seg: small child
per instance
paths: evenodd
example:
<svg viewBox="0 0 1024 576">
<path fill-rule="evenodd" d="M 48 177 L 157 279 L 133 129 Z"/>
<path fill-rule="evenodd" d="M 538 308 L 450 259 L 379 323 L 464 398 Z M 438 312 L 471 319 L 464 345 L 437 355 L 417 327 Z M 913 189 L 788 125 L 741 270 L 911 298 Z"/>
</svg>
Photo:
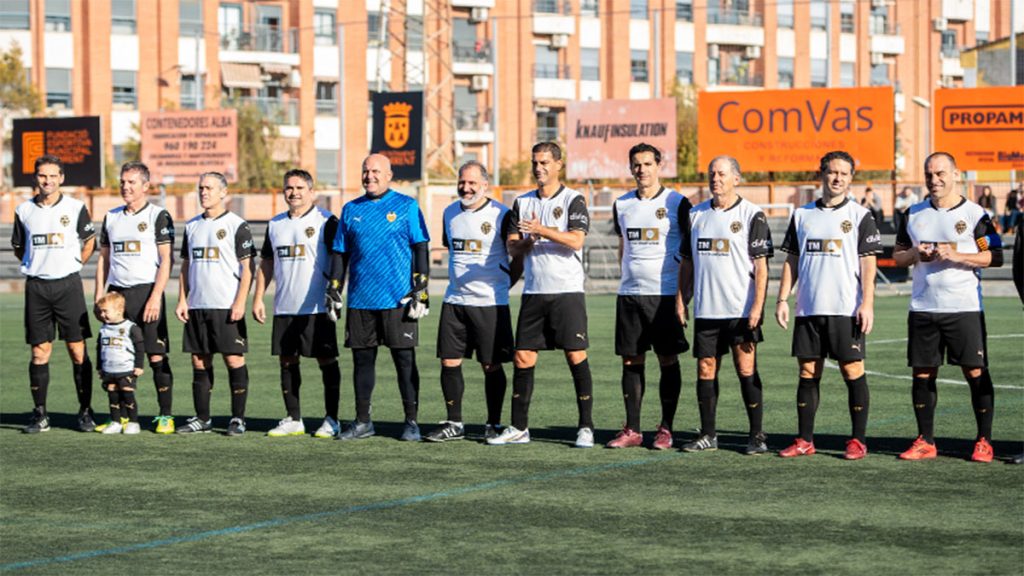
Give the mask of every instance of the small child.
<svg viewBox="0 0 1024 576">
<path fill-rule="evenodd" d="M 103 434 L 139 434 L 138 410 L 135 395 L 137 378 L 142 374 L 145 351 L 142 331 L 136 324 L 124 318 L 125 300 L 120 293 L 110 292 L 97 301 L 97 315 L 103 323 L 97 341 L 98 371 L 103 387 L 108 393 L 111 415 L 110 423 L 96 429 Z"/>
</svg>

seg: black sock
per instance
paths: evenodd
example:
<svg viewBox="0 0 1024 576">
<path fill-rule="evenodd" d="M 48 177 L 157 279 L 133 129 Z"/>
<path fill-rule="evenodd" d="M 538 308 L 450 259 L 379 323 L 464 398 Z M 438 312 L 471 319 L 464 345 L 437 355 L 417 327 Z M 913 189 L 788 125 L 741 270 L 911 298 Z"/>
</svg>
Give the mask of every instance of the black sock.
<svg viewBox="0 0 1024 576">
<path fill-rule="evenodd" d="M 578 428 L 589 428 L 593 429 L 592 408 L 593 410 L 593 382 L 588 360 L 584 358 L 583 362 L 570 366 L 575 388 L 579 418 L 578 421 Z"/>
<path fill-rule="evenodd" d="M 83 411 L 91 408 L 91 400 L 93 388 L 93 368 L 90 358 L 86 355 L 82 363 L 78 364 L 72 363 L 73 379 L 79 404 L 79 412 Z"/>
<path fill-rule="evenodd" d="M 353 349 L 353 383 L 355 395 L 356 411 L 357 422 L 367 423 L 371 421 L 371 405 L 372 395 L 375 383 L 375 364 L 377 353 L 377 348 L 367 348 Z"/>
<path fill-rule="evenodd" d="M 668 365 L 662 365 L 661 368 L 659 384 L 659 393 L 662 411 L 661 425 L 667 429 L 672 430 L 681 390 L 681 371 L 679 362 Z"/>
<path fill-rule="evenodd" d="M 635 364 L 627 365 L 623 364 L 622 368 L 621 385 L 626 414 L 626 427 L 636 432 L 640 432 L 640 416 L 644 384 L 645 368 L 644 364 Z"/>
<path fill-rule="evenodd" d="M 244 365 L 237 368 L 228 368 L 228 372 L 229 384 L 231 392 L 231 410 L 233 418 L 237 418 L 244 419 L 246 406 L 249 380 L 247 366 Z"/>
<path fill-rule="evenodd" d="M 442 365 L 441 372 L 441 385 L 446 407 L 448 420 L 454 422 L 462 422 L 462 413 L 461 408 L 465 385 L 461 366 L 450 367 Z"/>
<path fill-rule="evenodd" d="M 137 405 L 134 391 L 129 391 L 121 390 L 119 394 L 121 407 L 122 407 L 122 414 L 131 422 L 138 423 L 138 407 Z"/>
<path fill-rule="evenodd" d="M 210 421 L 210 400 L 212 385 L 210 376 L 212 371 L 207 369 L 199 369 L 193 368 L 193 399 L 197 417 L 204 422 Z"/>
<path fill-rule="evenodd" d="M 499 367 L 484 374 L 485 382 L 485 392 L 487 408 L 487 423 L 494 425 L 500 425 L 503 408 L 504 396 L 507 390 L 507 378 L 503 367 Z"/>
<path fill-rule="evenodd" d="M 287 415 L 294 421 L 301 420 L 300 401 L 301 375 L 301 368 L 299 363 L 280 366 L 280 381 L 282 393 Z"/>
<path fill-rule="evenodd" d="M 170 363 L 164 355 L 160 361 L 150 363 L 157 395 L 160 416 L 170 416 L 173 414 L 172 407 L 172 398 L 173 376 Z"/>
<path fill-rule="evenodd" d="M 403 348 L 401 349 L 391 349 L 391 355 L 396 369 L 399 389 L 402 401 L 406 421 L 416 421 L 418 416 L 419 375 L 415 357 L 415 348 Z"/>
<path fill-rule="evenodd" d="M 30 390 L 35 408 L 40 409 L 45 413 L 49 380 L 49 364 L 43 364 L 39 365 L 30 363 L 29 368 L 29 372 Z"/>
<path fill-rule="evenodd" d="M 512 426 L 519 430 L 526 430 L 528 426 L 529 408 L 534 385 L 534 367 L 528 368 L 514 368 L 513 389 L 511 404 L 511 418 Z"/>
<path fill-rule="evenodd" d="M 934 445 L 934 416 L 937 403 L 937 390 L 935 384 L 935 378 L 922 378 L 914 377 L 912 387 L 912 398 L 919 434 L 928 442 Z"/>
<path fill-rule="evenodd" d="M 114 390 L 108 391 L 108 397 L 111 423 L 119 423 L 122 413 L 121 408 L 120 393 L 115 386 Z"/>
<path fill-rule="evenodd" d="M 752 375 L 745 377 L 740 377 L 741 392 L 747 413 L 749 424 L 749 433 L 751 437 L 763 431 L 763 396 L 762 383 L 759 374 L 756 370 Z"/>
<path fill-rule="evenodd" d="M 336 360 L 326 364 L 320 364 L 324 393 L 325 415 L 332 418 L 337 422 L 340 399 L 340 387 L 341 373 L 339 364 Z"/>
<path fill-rule="evenodd" d="M 713 380 L 698 379 L 697 384 L 697 395 L 701 424 L 701 435 L 716 436 L 717 381 Z"/>
<path fill-rule="evenodd" d="M 970 387 L 973 408 L 975 413 L 978 434 L 978 438 L 985 438 L 991 441 L 994 406 L 994 389 L 988 369 L 983 369 L 982 374 L 977 378 L 968 378 L 967 381 Z"/>
<path fill-rule="evenodd" d="M 206 367 L 205 371 L 206 371 L 211 390 L 213 389 L 215 382 L 215 371 L 213 365 Z"/>
<path fill-rule="evenodd" d="M 820 392 L 820 378 L 805 378 L 801 377 L 798 382 L 797 397 L 796 401 L 798 416 L 798 431 L 800 438 L 808 442 L 813 442 L 813 435 L 815 424 L 815 415 L 819 404 Z"/>
<path fill-rule="evenodd" d="M 866 442 L 866 429 L 868 418 L 870 400 L 866 374 L 862 374 L 861 376 L 853 380 L 846 380 L 845 382 L 848 388 L 848 403 L 852 426 L 852 437 L 863 443 Z"/>
</svg>

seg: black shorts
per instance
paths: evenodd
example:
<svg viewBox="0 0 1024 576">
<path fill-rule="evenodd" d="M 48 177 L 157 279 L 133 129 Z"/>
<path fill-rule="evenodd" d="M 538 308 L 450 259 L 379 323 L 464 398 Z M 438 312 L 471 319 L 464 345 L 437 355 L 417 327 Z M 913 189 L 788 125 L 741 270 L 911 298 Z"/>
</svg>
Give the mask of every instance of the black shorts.
<svg viewBox="0 0 1024 576">
<path fill-rule="evenodd" d="M 664 356 L 675 355 L 686 352 L 690 348 L 683 328 L 676 313 L 675 296 L 645 295 L 618 295 L 616 303 L 615 336 L 615 353 L 620 356 L 637 356 L 653 348 L 656 354 Z"/>
<path fill-rule="evenodd" d="M 109 388 L 112 383 L 114 386 L 114 391 L 121 391 L 129 389 L 135 390 L 138 377 L 132 372 L 128 373 L 116 374 L 101 373 L 100 376 L 103 390 L 112 392 Z"/>
<path fill-rule="evenodd" d="M 586 350 L 588 347 L 586 306 L 584 293 L 566 293 L 564 294 L 524 294 L 519 314 L 515 339 L 517 350 Z"/>
<path fill-rule="evenodd" d="M 694 324 L 694 338 L 693 353 L 695 358 L 720 357 L 730 352 L 732 347 L 745 343 L 758 343 L 763 341 L 763 335 L 760 323 L 753 331 L 748 326 L 748 318 L 714 319 L 706 319 L 696 318 Z"/>
<path fill-rule="evenodd" d="M 61 279 L 48 280 L 31 277 L 26 280 L 24 318 L 26 343 L 32 346 L 54 341 L 56 333 L 55 324 L 59 329 L 60 339 L 69 342 L 78 342 L 92 336 L 81 278 L 77 272 Z"/>
<path fill-rule="evenodd" d="M 147 323 L 142 321 L 145 305 L 152 292 L 153 284 L 143 284 L 130 287 L 122 287 L 111 285 L 108 290 L 124 295 L 125 301 L 125 317 L 139 326 L 143 333 L 145 352 L 149 355 L 166 355 L 169 350 L 169 340 L 166 316 L 165 298 L 161 295 L 160 315 L 157 321 Z"/>
<path fill-rule="evenodd" d="M 442 307 L 437 340 L 437 357 L 443 359 L 472 358 L 475 350 L 478 362 L 485 364 L 497 364 L 511 361 L 513 354 L 513 335 L 509 305 L 481 306 L 467 306 L 444 303 Z"/>
<path fill-rule="evenodd" d="M 806 316 L 795 318 L 792 346 L 792 355 L 801 359 L 816 359 L 828 357 L 840 362 L 851 362 L 865 359 L 865 336 L 861 331 L 856 318 L 843 316 Z"/>
<path fill-rule="evenodd" d="M 335 323 L 330 321 L 325 313 L 306 315 L 282 315 L 273 317 L 272 356 L 301 356 L 311 358 L 336 358 L 338 354 L 337 333 Z"/>
<path fill-rule="evenodd" d="M 924 368 L 937 367 L 943 365 L 943 352 L 947 363 L 963 367 L 978 368 L 987 366 L 987 334 L 983 312 L 945 313 L 910 312 L 908 318 L 908 345 L 907 350 L 908 366 Z"/>
<path fill-rule="evenodd" d="M 415 347 L 418 343 L 418 322 L 407 318 L 404 306 L 390 309 L 375 310 L 347 308 L 346 316 L 345 339 L 344 344 L 346 348 L 368 348 L 382 346 L 398 349 Z"/>
<path fill-rule="evenodd" d="M 236 322 L 230 322 L 230 309 L 189 309 L 189 320 L 185 324 L 183 340 L 183 352 L 203 355 L 217 353 L 228 355 L 244 355 L 248 350 L 247 331 L 244 317 Z"/>
</svg>

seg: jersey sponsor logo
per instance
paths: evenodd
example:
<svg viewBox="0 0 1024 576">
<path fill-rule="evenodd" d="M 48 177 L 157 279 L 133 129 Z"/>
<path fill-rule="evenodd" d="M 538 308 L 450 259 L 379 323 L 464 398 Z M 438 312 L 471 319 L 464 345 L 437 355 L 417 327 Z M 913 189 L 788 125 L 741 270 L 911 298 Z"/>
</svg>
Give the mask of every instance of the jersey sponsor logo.
<svg viewBox="0 0 1024 576">
<path fill-rule="evenodd" d="M 305 258 L 307 253 L 306 250 L 306 246 L 300 244 L 298 245 L 284 245 L 276 247 L 276 254 L 278 258 L 285 259 L 296 259 Z"/>
<path fill-rule="evenodd" d="M 955 225 L 955 230 L 958 235 L 963 234 L 967 228 L 967 223 L 963 220 L 959 220 Z"/>
<path fill-rule="evenodd" d="M 248 240 L 245 240 L 242 245 L 243 248 L 246 249 L 252 248 L 255 242 L 251 239 Z"/>
<path fill-rule="evenodd" d="M 70 223 L 70 218 L 66 215 L 62 215 L 59 221 L 61 225 L 67 227 Z"/>
<path fill-rule="evenodd" d="M 697 251 L 712 254 L 728 254 L 730 251 L 730 240 L 726 238 L 717 239 L 715 238 L 698 238 L 697 243 Z"/>
<path fill-rule="evenodd" d="M 140 232 L 144 232 L 147 230 L 148 226 L 146 222 L 140 222 L 137 227 L 138 231 Z"/>
<path fill-rule="evenodd" d="M 752 241 L 750 246 L 752 250 L 764 248 L 771 248 L 772 244 L 771 240 L 767 238 L 760 239 L 756 239 Z"/>
<path fill-rule="evenodd" d="M 488 235 L 489 235 L 493 228 L 493 227 L 490 222 L 483 222 L 481 225 L 480 229 L 483 234 Z"/>
<path fill-rule="evenodd" d="M 557 219 L 561 218 L 563 214 L 563 210 L 560 206 L 556 206 L 553 210 L 552 213 L 553 217 Z"/>
<path fill-rule="evenodd" d="M 845 235 L 851 232 L 853 228 L 852 222 L 849 220 L 845 220 L 840 224 L 840 228 Z"/>
<path fill-rule="evenodd" d="M 64 233 L 48 233 L 46 234 L 37 234 L 32 236 L 32 246 L 37 248 L 48 247 L 58 247 L 64 245 Z"/>
<path fill-rule="evenodd" d="M 656 228 L 627 228 L 626 233 L 626 237 L 628 241 L 636 243 L 657 243 L 660 239 L 660 229 Z"/>
<path fill-rule="evenodd" d="M 812 239 L 808 238 L 805 242 L 805 252 L 809 254 L 822 253 L 833 254 L 841 252 L 843 240 L 841 239 Z"/>
<path fill-rule="evenodd" d="M 115 254 L 137 254 L 141 252 L 141 241 L 134 240 L 130 241 L 116 242 L 112 243 L 113 250 Z"/>
<path fill-rule="evenodd" d="M 307 238 L 312 238 L 315 233 L 315 229 L 311 226 L 305 229 L 305 234 Z"/>
<path fill-rule="evenodd" d="M 105 346 L 116 347 L 124 347 L 125 339 L 121 337 L 109 336 L 107 337 L 102 337 L 100 340 L 101 345 Z"/>
<path fill-rule="evenodd" d="M 163 227 L 165 228 L 161 228 L 160 233 L 161 235 L 166 236 L 170 234 L 173 234 L 173 230 L 168 227 Z"/>
<path fill-rule="evenodd" d="M 194 247 L 191 249 L 192 259 L 195 260 L 220 260 L 219 247 Z"/>
<path fill-rule="evenodd" d="M 478 239 L 462 239 L 456 238 L 451 240 L 451 244 L 453 252 L 477 253 L 481 253 L 483 250 L 483 242 Z"/>
<path fill-rule="evenodd" d="M 585 213 L 575 213 L 570 215 L 569 220 L 572 221 L 579 221 L 585 224 L 588 223 L 588 215 Z"/>
<path fill-rule="evenodd" d="M 663 219 L 667 216 L 667 212 L 666 208 L 662 207 L 656 210 L 655 215 L 657 219 Z"/>
<path fill-rule="evenodd" d="M 875 244 L 881 242 L 881 238 L 880 233 L 876 233 L 870 235 L 865 238 L 865 243 L 870 244 Z"/>
</svg>

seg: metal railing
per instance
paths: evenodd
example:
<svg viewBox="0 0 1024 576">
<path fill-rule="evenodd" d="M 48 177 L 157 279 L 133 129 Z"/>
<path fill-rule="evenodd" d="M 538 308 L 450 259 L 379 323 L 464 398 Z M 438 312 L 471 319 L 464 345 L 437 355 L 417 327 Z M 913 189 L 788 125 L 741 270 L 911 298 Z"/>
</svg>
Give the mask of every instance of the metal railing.
<svg viewBox="0 0 1024 576">
<path fill-rule="evenodd" d="M 299 125 L 298 99 L 294 99 L 284 100 L 272 97 L 238 97 L 232 100 L 225 101 L 226 105 L 236 107 L 241 107 L 247 105 L 252 105 L 259 109 L 264 116 L 278 124 L 287 125 Z"/>
<path fill-rule="evenodd" d="M 481 39 L 474 42 L 458 41 L 453 42 L 453 62 L 488 63 L 492 61 L 492 46 L 490 41 Z"/>
<path fill-rule="evenodd" d="M 535 131 L 535 142 L 558 141 L 560 137 L 560 131 L 558 127 L 538 127 Z"/>
<path fill-rule="evenodd" d="M 677 20 L 691 22 L 693 21 L 693 8 L 692 4 L 687 4 L 676 2 L 675 15 Z"/>
<path fill-rule="evenodd" d="M 707 14 L 707 23 L 713 24 L 743 25 L 748 26 L 762 26 L 762 16 L 759 14 L 753 14 L 749 12 L 730 9 L 720 9 L 715 11 L 709 10 Z"/>
<path fill-rule="evenodd" d="M 456 110 L 454 116 L 454 121 L 456 130 L 478 131 L 491 131 L 491 109 L 485 109 L 483 110 Z"/>
<path fill-rule="evenodd" d="M 746 74 L 733 72 L 719 75 L 718 79 L 709 79 L 711 84 L 716 85 L 729 85 L 752 86 L 764 86 L 764 81 L 762 75 L 747 73 Z"/>
<path fill-rule="evenodd" d="M 534 63 L 533 68 L 533 78 L 552 79 L 571 79 L 569 65 L 543 64 Z"/>
<path fill-rule="evenodd" d="M 535 13 L 551 14 L 572 15 L 572 8 L 570 0 L 534 0 L 533 7 Z"/>
<path fill-rule="evenodd" d="M 876 18 L 871 18 L 869 26 L 869 31 L 871 35 L 884 35 L 897 36 L 901 35 L 901 28 L 899 24 Z"/>
<path fill-rule="evenodd" d="M 316 110 L 316 114 L 322 116 L 338 116 L 338 99 L 317 99 L 315 104 Z"/>
<path fill-rule="evenodd" d="M 255 25 L 241 29 L 232 29 L 221 33 L 220 40 L 221 50 L 254 51 L 289 53 L 298 53 L 298 30 L 294 28 L 286 30 L 278 26 L 260 25 Z"/>
<path fill-rule="evenodd" d="M 941 46 L 941 56 L 948 58 L 959 58 L 961 51 L 961 47 L 955 46 Z"/>
</svg>

